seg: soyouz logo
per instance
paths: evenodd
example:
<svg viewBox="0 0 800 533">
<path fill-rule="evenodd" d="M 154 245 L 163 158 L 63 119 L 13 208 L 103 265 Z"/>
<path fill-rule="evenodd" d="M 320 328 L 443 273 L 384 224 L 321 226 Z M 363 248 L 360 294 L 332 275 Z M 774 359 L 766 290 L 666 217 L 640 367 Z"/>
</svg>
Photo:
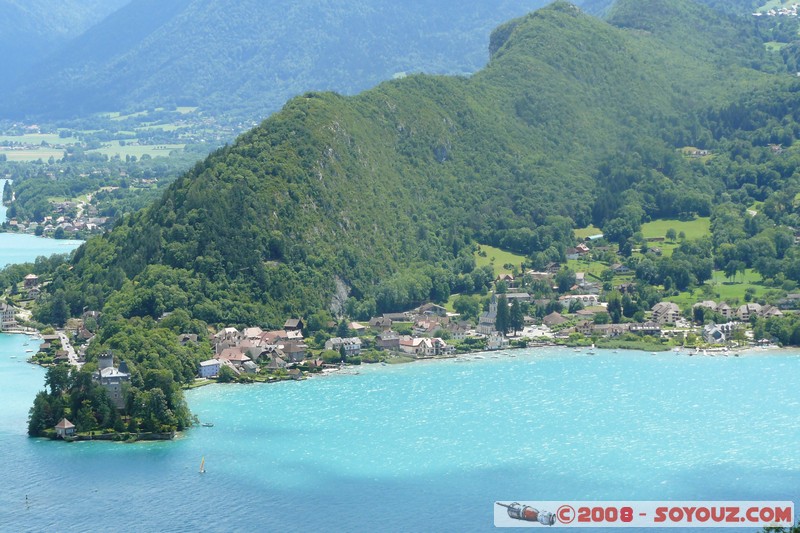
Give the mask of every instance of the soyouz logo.
<svg viewBox="0 0 800 533">
<path fill-rule="evenodd" d="M 794 524 L 794 504 L 790 501 L 608 501 L 601 502 L 569 501 L 504 502 L 497 501 L 494 507 L 494 523 L 496 527 L 671 527 L 679 528 L 700 527 L 745 527 L 749 528 L 770 526 L 789 527 Z"/>
</svg>

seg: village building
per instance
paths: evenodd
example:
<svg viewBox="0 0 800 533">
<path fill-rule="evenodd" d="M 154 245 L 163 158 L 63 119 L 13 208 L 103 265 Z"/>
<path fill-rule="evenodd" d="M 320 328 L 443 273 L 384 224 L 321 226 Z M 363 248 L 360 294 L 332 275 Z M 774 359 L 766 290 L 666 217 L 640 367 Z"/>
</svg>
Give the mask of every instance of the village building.
<svg viewBox="0 0 800 533">
<path fill-rule="evenodd" d="M 640 335 L 647 335 L 657 337 L 661 335 L 662 330 L 659 324 L 655 322 L 650 321 L 650 322 L 631 324 L 629 327 L 629 332 Z"/>
<path fill-rule="evenodd" d="M 442 306 L 431 303 L 428 303 L 421 306 L 417 309 L 417 313 L 421 315 L 433 315 L 441 317 L 447 316 L 447 310 Z"/>
<path fill-rule="evenodd" d="M 480 316 L 477 328 L 478 333 L 489 336 L 496 331 L 497 305 L 497 295 L 493 293 L 489 306 L 489 310 Z"/>
<path fill-rule="evenodd" d="M 238 370 L 240 370 L 244 362 L 252 360 L 245 352 L 245 350 L 240 347 L 230 347 L 232 348 L 227 348 L 215 356 L 215 359 L 221 361 L 226 361 L 232 364 Z"/>
<path fill-rule="evenodd" d="M 751 316 L 759 316 L 761 312 L 762 308 L 760 304 L 756 303 L 748 303 L 743 305 L 738 308 L 737 313 L 738 318 L 742 321 L 749 321 Z"/>
<path fill-rule="evenodd" d="M 5 331 L 16 329 L 18 325 L 15 316 L 16 309 L 12 306 L 4 302 L 0 302 L 0 330 Z"/>
<path fill-rule="evenodd" d="M 179 336 L 179 342 L 183 345 L 185 345 L 190 343 L 195 344 L 198 342 L 198 335 L 196 334 L 183 334 Z"/>
<path fill-rule="evenodd" d="M 383 316 L 379 317 L 373 317 L 369 322 L 369 327 L 381 331 L 386 331 L 391 330 L 392 326 L 392 320 Z"/>
<path fill-rule="evenodd" d="M 66 418 L 62 418 L 54 427 L 57 437 L 62 439 L 67 437 L 71 437 L 75 435 L 76 429 L 75 425 Z"/>
<path fill-rule="evenodd" d="M 510 305 L 514 300 L 527 303 L 532 301 L 533 297 L 529 293 L 525 292 L 512 292 L 505 295 L 507 301 Z"/>
<path fill-rule="evenodd" d="M 32 287 L 32 288 L 26 290 L 26 297 L 31 300 L 35 300 L 39 298 L 41 295 L 41 290 L 37 287 Z"/>
<path fill-rule="evenodd" d="M 287 364 L 285 360 L 279 356 L 275 355 L 271 359 L 267 366 L 267 370 L 274 371 L 286 368 Z"/>
<path fill-rule="evenodd" d="M 508 348 L 509 344 L 508 339 L 496 332 L 489 336 L 487 344 L 487 349 L 492 351 L 497 350 Z"/>
<path fill-rule="evenodd" d="M 615 263 L 610 266 L 610 270 L 615 274 L 621 275 L 622 274 L 626 274 L 630 272 L 630 268 L 626 265 L 619 263 Z"/>
<path fill-rule="evenodd" d="M 600 303 L 597 295 L 591 294 L 570 294 L 559 297 L 559 301 L 564 309 L 569 309 L 573 302 L 577 302 L 582 303 L 583 307 L 596 306 Z"/>
<path fill-rule="evenodd" d="M 515 286 L 515 279 L 513 275 L 508 273 L 504 273 L 496 277 L 495 284 L 500 282 L 505 283 L 507 287 L 511 288 Z"/>
<path fill-rule="evenodd" d="M 717 306 L 716 302 L 712 301 L 708 300 L 710 301 L 705 301 L 699 302 L 693 305 L 693 309 L 699 308 L 703 308 L 708 309 L 712 311 L 717 311 L 718 306 Z"/>
<path fill-rule="evenodd" d="M 702 336 L 704 342 L 711 344 L 721 344 L 725 343 L 726 339 L 726 335 L 717 325 L 713 324 L 708 324 L 703 327 Z"/>
<path fill-rule="evenodd" d="M 279 347 L 291 362 L 302 362 L 306 357 L 307 347 L 302 339 L 289 339 L 282 342 L 282 343 Z"/>
<path fill-rule="evenodd" d="M 635 283 L 624 283 L 617 286 L 616 285 L 616 289 L 623 295 L 627 294 L 632 295 L 636 293 L 636 287 Z"/>
<path fill-rule="evenodd" d="M 244 339 L 256 340 L 260 340 L 264 332 L 260 327 L 248 327 L 243 330 L 242 335 Z"/>
<path fill-rule="evenodd" d="M 547 326 L 551 328 L 565 323 L 567 319 L 557 312 L 554 312 L 544 317 L 542 323 Z"/>
<path fill-rule="evenodd" d="M 796 309 L 800 308 L 800 293 L 790 293 L 783 298 L 777 301 L 777 306 L 783 310 Z"/>
<path fill-rule="evenodd" d="M 630 331 L 629 324 L 595 324 L 591 333 L 600 337 L 618 337 Z"/>
<path fill-rule="evenodd" d="M 220 368 L 220 361 L 217 359 L 210 359 L 199 363 L 199 369 L 198 374 L 200 378 L 210 378 L 218 375 Z"/>
<path fill-rule="evenodd" d="M 25 276 L 23 283 L 24 289 L 30 289 L 39 286 L 39 279 L 37 275 L 31 273 Z"/>
<path fill-rule="evenodd" d="M 468 337 L 470 329 L 471 329 L 469 323 L 465 322 L 452 322 L 448 325 L 447 330 L 450 334 L 451 339 L 456 341 L 460 341 L 465 339 Z"/>
<path fill-rule="evenodd" d="M 242 338 L 240 332 L 236 328 L 232 327 L 226 327 L 214 336 L 214 340 L 217 344 L 225 342 L 226 343 L 233 343 L 230 345 L 235 345 Z"/>
<path fill-rule="evenodd" d="M 93 380 L 105 388 L 108 396 L 114 404 L 117 409 L 123 409 L 125 405 L 125 400 L 123 392 L 123 386 L 130 381 L 130 374 L 128 370 L 127 364 L 123 361 L 118 369 L 113 366 L 113 355 L 107 352 L 98 356 L 98 371 L 93 374 Z"/>
<path fill-rule="evenodd" d="M 286 321 L 283 329 L 287 331 L 299 331 L 304 328 L 304 324 L 302 320 L 295 318 L 291 318 Z"/>
<path fill-rule="evenodd" d="M 345 354 L 347 357 L 360 355 L 362 346 L 361 339 L 357 337 L 347 338 L 341 338 L 338 337 L 329 339 L 325 343 L 325 350 L 333 350 L 338 352 L 344 349 Z"/>
<path fill-rule="evenodd" d="M 366 331 L 367 327 L 360 323 L 356 322 L 351 322 L 348 324 L 348 328 L 356 332 L 356 334 L 360 334 L 365 331 Z"/>
<path fill-rule="evenodd" d="M 572 260 L 578 259 L 580 257 L 590 253 L 591 251 L 585 243 L 582 242 L 573 248 L 568 248 L 565 253 L 567 259 Z"/>
<path fill-rule="evenodd" d="M 716 311 L 722 316 L 727 319 L 734 318 L 734 310 L 725 302 L 721 302 L 717 307 Z"/>
<path fill-rule="evenodd" d="M 549 281 L 553 279 L 553 273 L 548 272 L 529 270 L 525 275 L 528 276 L 534 281 Z"/>
<path fill-rule="evenodd" d="M 759 316 L 766 318 L 770 318 L 783 316 L 783 312 L 777 307 L 770 305 L 765 305 L 761 310 Z"/>
<path fill-rule="evenodd" d="M 672 302 L 658 302 L 652 309 L 653 320 L 661 325 L 670 323 L 673 324 L 677 322 L 680 318 L 680 309 L 678 305 Z"/>
<path fill-rule="evenodd" d="M 383 331 L 376 336 L 375 344 L 378 349 L 385 350 L 390 350 L 394 351 L 399 350 L 400 340 L 400 336 L 395 332 L 391 330 Z"/>
<path fill-rule="evenodd" d="M 400 338 L 399 347 L 400 352 L 410 355 L 416 358 L 432 357 L 442 355 L 447 355 L 453 353 L 454 348 L 446 343 L 442 338 L 431 338 L 409 337 L 407 336 Z"/>
</svg>

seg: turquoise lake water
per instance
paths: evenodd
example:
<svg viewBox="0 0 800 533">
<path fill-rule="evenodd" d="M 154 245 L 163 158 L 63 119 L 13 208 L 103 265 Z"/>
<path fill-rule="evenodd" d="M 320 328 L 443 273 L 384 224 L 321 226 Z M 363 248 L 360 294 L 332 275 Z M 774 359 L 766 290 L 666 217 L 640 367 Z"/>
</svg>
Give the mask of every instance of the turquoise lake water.
<svg viewBox="0 0 800 533">
<path fill-rule="evenodd" d="M 26 414 L 35 392 L 42 387 L 43 370 L 24 363 L 26 337 L 0 335 L 0 468 L 4 474 L 0 502 L 0 531 L 84 531 L 89 528 L 113 531 L 484 531 L 492 529 L 494 500 L 791 500 L 800 503 L 799 354 L 767 352 L 736 358 L 601 352 L 594 357 L 560 349 L 517 351 L 516 356 L 465 363 L 442 361 L 396 366 L 363 366 L 359 375 L 340 375 L 272 385 L 213 385 L 186 393 L 191 407 L 201 420 L 215 423 L 214 428 L 197 427 L 173 442 L 131 444 L 50 442 L 25 437 Z M 202 456 L 208 472 L 197 472 Z"/>
<path fill-rule="evenodd" d="M 39 237 L 32 235 L 8 233 L 0 233 L 0 268 L 16 263 L 33 262 L 38 256 L 47 256 L 58 253 L 68 253 L 80 246 L 83 241 L 75 240 L 58 240 Z M 0 202 L 0 221 L 5 221 L 7 208 Z M 1 193 L 7 180 L 0 180 L 0 193 Z"/>
</svg>

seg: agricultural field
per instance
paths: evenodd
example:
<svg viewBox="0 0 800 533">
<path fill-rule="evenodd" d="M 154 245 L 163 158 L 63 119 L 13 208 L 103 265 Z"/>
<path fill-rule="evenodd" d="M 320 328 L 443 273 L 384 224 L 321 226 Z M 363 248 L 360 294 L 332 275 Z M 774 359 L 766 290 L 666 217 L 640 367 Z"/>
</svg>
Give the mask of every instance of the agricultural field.
<svg viewBox="0 0 800 533">
<path fill-rule="evenodd" d="M 504 251 L 498 248 L 486 245 L 480 245 L 478 249 L 474 254 L 477 268 L 487 265 L 493 265 L 495 276 L 512 273 L 512 270 L 505 267 L 504 265 L 513 265 L 518 268 L 527 259 L 523 256 Z"/>
<path fill-rule="evenodd" d="M 169 156 L 170 152 L 174 150 L 182 150 L 186 144 L 145 145 L 130 145 L 120 146 L 119 142 L 115 141 L 98 149 L 88 151 L 87 153 L 97 153 L 104 154 L 111 158 L 118 155 L 122 158 L 129 156 L 135 156 L 138 158 L 146 154 L 152 157 L 165 157 Z"/>
<path fill-rule="evenodd" d="M 58 134 L 26 134 L 24 135 L 0 135 L 0 143 L 7 142 L 32 145 L 40 145 L 44 142 L 53 145 L 59 145 L 76 144 L 79 140 L 72 137 L 61 138 Z"/>
<path fill-rule="evenodd" d="M 55 159 L 61 159 L 64 154 L 64 150 L 61 149 L 45 148 L 39 149 L 13 150 L 4 150 L 0 149 L 0 154 L 4 154 L 8 162 L 29 162 L 36 161 L 40 159 L 45 162 L 51 157 Z"/>
</svg>

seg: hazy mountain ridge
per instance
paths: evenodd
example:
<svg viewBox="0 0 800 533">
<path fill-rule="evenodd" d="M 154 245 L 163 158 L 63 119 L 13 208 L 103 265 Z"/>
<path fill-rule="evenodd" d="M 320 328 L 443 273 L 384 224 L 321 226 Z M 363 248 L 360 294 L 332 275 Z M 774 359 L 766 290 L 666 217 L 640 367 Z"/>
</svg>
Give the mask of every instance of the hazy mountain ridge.
<svg viewBox="0 0 800 533">
<path fill-rule="evenodd" d="M 0 74 L 0 88 L 8 86 L 29 66 L 45 58 L 122 6 L 130 0 L 0 0 L 0 54 L 3 58 L 3 68 Z"/>
<path fill-rule="evenodd" d="M 415 0 L 403 3 L 358 0 L 354 2 L 310 0 L 301 3 L 279 0 L 269 3 L 253 0 L 181 0 L 165 3 L 148 0 L 134 0 L 108 19 L 86 32 L 54 56 L 31 71 L 3 109 L 7 113 L 58 116 L 74 116 L 92 112 L 175 104 L 198 105 L 211 112 L 230 111 L 252 116 L 264 116 L 280 107 L 288 98 L 307 90 L 335 90 L 348 93 L 360 91 L 403 71 L 466 73 L 479 69 L 486 61 L 485 34 L 496 24 L 546 3 L 542 0 L 504 1 L 494 3 Z"/>
</svg>

